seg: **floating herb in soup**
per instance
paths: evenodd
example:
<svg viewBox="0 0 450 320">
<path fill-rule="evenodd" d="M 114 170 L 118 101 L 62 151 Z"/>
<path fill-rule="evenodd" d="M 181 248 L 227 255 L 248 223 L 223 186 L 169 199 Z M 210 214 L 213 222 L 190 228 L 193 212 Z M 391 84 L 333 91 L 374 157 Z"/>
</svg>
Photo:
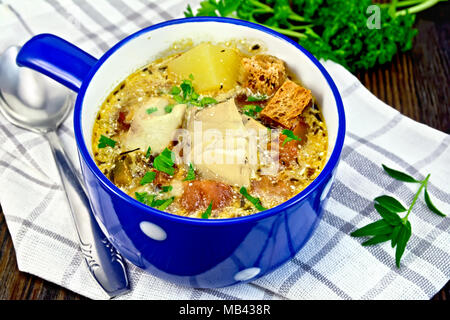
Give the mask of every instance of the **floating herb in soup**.
<svg viewBox="0 0 450 320">
<path fill-rule="evenodd" d="M 311 92 L 292 77 L 284 62 L 276 57 L 264 54 L 246 54 L 234 47 L 203 43 L 185 52 L 171 55 L 153 62 L 129 76 L 109 95 L 101 107 L 94 124 L 92 146 L 95 160 L 100 169 L 117 187 L 144 204 L 173 214 L 205 219 L 238 217 L 253 214 L 276 206 L 288 200 L 306 188 L 319 174 L 326 162 L 328 145 L 327 129 L 322 115 Z"/>
</svg>

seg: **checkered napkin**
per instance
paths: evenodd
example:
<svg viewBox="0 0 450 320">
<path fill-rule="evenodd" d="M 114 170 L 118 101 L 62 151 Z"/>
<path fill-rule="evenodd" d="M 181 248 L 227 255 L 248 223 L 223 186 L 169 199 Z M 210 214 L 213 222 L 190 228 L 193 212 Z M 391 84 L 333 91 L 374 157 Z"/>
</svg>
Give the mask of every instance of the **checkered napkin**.
<svg viewBox="0 0 450 320">
<path fill-rule="evenodd" d="M 275 271 L 253 282 L 220 289 L 192 289 L 166 282 L 128 263 L 132 291 L 120 299 L 428 299 L 440 290 L 450 278 L 450 220 L 430 213 L 422 201 L 418 201 L 410 218 L 413 234 L 402 260 L 401 270 L 395 267 L 394 252 L 389 243 L 368 247 L 361 247 L 361 240 L 350 237 L 350 232 L 380 218 L 373 208 L 373 199 L 379 195 L 392 194 L 410 204 L 418 185 L 397 182 L 382 172 L 381 164 L 404 170 L 420 180 L 431 172 L 429 188 L 437 207 L 450 214 L 450 136 L 405 117 L 373 96 L 358 80 L 341 66 L 327 61 L 325 66 L 337 84 L 343 99 L 347 115 L 348 129 L 342 156 L 334 185 L 321 222 L 311 239 L 293 259 Z M 49 146 L 44 138 L 13 126 L 0 116 L 0 201 L 15 248 L 19 269 L 60 285 L 82 295 L 96 299 L 108 298 L 91 277 L 78 248 L 76 232 L 72 224 L 69 208 Z M 186 1 L 172 0 L 161 1 L 133 0 L 70 1 L 0 0 L 0 52 L 10 45 L 21 45 L 32 35 L 45 32 L 55 34 L 72 42 L 97 57 L 122 38 L 144 27 L 161 21 L 183 16 Z M 72 127 L 72 120 L 70 116 L 58 132 L 73 163 L 78 164 Z"/>
</svg>

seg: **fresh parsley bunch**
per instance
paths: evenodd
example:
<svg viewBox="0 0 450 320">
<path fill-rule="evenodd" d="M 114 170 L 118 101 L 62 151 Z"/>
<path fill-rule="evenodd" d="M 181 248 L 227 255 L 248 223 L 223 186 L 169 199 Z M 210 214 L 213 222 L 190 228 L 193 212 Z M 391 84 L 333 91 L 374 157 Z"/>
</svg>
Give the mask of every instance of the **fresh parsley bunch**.
<svg viewBox="0 0 450 320">
<path fill-rule="evenodd" d="M 256 23 L 262 24 L 294 39 L 319 59 L 332 60 L 341 64 L 351 71 L 362 69 L 368 69 L 378 64 L 389 62 L 398 51 L 405 51 L 411 49 L 413 39 L 417 32 L 413 27 L 416 13 L 428 8 L 443 0 L 394 0 L 388 4 L 380 4 L 380 29 L 368 28 L 368 19 L 374 13 L 368 10 L 369 6 L 373 5 L 372 0 L 204 0 L 195 14 L 189 4 L 185 12 L 185 17 L 198 16 L 218 16 L 238 18 Z"/>
<path fill-rule="evenodd" d="M 404 207 L 402 203 L 393 197 L 385 195 L 375 198 L 375 202 L 374 206 L 376 210 L 380 215 L 382 219 L 367 225 L 350 234 L 354 237 L 372 237 L 361 244 L 364 246 L 369 246 L 384 242 L 390 241 L 392 248 L 396 247 L 396 264 L 399 269 L 400 261 L 412 233 L 411 223 L 409 222 L 408 218 L 420 194 L 424 189 L 424 199 L 427 206 L 432 212 L 442 217 L 446 217 L 443 213 L 435 207 L 431 200 L 430 196 L 427 189 L 430 174 L 423 180 L 418 180 L 405 173 L 392 169 L 384 165 L 382 165 L 386 173 L 394 179 L 404 182 L 421 184 L 411 203 L 408 209 Z M 406 212 L 405 216 L 402 219 L 398 214 Z"/>
</svg>

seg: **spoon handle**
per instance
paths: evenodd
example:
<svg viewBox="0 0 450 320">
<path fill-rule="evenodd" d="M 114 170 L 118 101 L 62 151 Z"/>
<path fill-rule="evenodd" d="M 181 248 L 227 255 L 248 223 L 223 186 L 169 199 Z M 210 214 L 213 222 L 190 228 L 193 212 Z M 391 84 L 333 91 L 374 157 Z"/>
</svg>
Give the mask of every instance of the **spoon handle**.
<svg viewBox="0 0 450 320">
<path fill-rule="evenodd" d="M 84 186 L 70 161 L 66 155 L 58 137 L 55 131 L 49 131 L 45 135 L 49 142 L 56 162 L 71 209 L 72 215 L 79 238 L 81 251 L 87 263 L 89 270 L 98 283 L 111 298 L 129 290 L 129 285 L 125 263 L 123 259 L 107 239 L 96 222 Z"/>
</svg>

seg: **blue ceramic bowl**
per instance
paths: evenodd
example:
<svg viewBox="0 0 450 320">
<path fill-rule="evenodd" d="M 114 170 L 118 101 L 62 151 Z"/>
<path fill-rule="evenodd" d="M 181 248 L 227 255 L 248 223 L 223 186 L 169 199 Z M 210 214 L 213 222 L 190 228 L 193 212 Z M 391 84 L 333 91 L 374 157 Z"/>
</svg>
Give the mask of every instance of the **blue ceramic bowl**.
<svg viewBox="0 0 450 320">
<path fill-rule="evenodd" d="M 111 242 L 125 258 L 137 266 L 165 279 L 183 285 L 206 288 L 226 286 L 253 280 L 275 269 L 293 257 L 304 245 L 312 235 L 321 217 L 322 209 L 330 190 L 343 145 L 345 133 L 345 115 L 340 95 L 332 79 L 323 67 L 310 53 L 293 41 L 263 26 L 235 19 L 206 17 L 173 20 L 151 26 L 129 36 L 115 45 L 98 60 L 62 39 L 48 34 L 38 35 L 24 45 L 18 56 L 18 63 L 46 74 L 78 93 L 74 113 L 74 127 L 83 177 L 90 197 L 97 221 Z M 174 49 L 173 44 L 182 41 L 194 44 L 204 41 L 222 42 L 235 39 L 245 39 L 250 43 L 258 43 L 269 53 L 283 59 L 304 85 L 312 91 L 322 109 L 329 132 L 328 160 L 322 172 L 304 191 L 281 205 L 260 213 L 240 218 L 216 220 L 205 220 L 172 215 L 144 205 L 123 192 L 109 181 L 97 167 L 92 157 L 91 142 L 92 128 L 98 109 L 112 89 L 131 73 Z"/>
</svg>

